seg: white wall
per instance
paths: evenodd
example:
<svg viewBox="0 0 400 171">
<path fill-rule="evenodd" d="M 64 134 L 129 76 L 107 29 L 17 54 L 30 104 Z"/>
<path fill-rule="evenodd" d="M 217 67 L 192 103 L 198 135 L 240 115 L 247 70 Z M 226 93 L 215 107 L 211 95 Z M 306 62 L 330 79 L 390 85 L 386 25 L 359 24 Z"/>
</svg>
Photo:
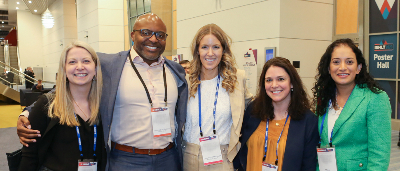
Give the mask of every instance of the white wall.
<svg viewBox="0 0 400 171">
<path fill-rule="evenodd" d="M 310 97 L 312 97 L 312 93 L 311 89 L 315 81 L 315 78 L 317 66 L 320 59 L 327 47 L 332 41 L 333 15 L 333 0 L 306 1 L 298 0 L 281 0 L 280 39 L 278 54 L 292 61 L 300 61 L 300 71 L 299 73 Z"/>
<path fill-rule="evenodd" d="M 110 53 L 116 53 L 124 50 L 124 32 L 123 9 L 123 1 L 119 0 L 77 0 L 77 26 L 78 40 L 84 41 L 90 44 L 97 52 Z"/>
<path fill-rule="evenodd" d="M 53 28 L 46 28 L 42 26 L 43 41 L 43 45 L 44 65 L 44 80 L 49 81 L 55 81 L 55 76 L 58 71 L 59 65 L 60 56 L 65 46 L 69 44 L 72 41 L 77 39 L 76 9 L 74 0 L 56 0 L 49 8 L 50 11 L 54 18 L 55 22 Z"/>
<path fill-rule="evenodd" d="M 177 0 L 177 54 L 183 54 L 184 59 L 191 60 L 190 48 L 190 44 L 195 34 L 200 27 L 210 23 L 214 23 L 221 27 L 233 40 L 232 50 L 234 54 L 239 69 L 243 69 L 244 60 L 243 56 L 249 48 L 258 49 L 258 62 L 260 63 L 265 55 L 263 51 L 265 47 L 276 47 L 277 51 L 276 55 L 284 57 L 292 61 L 301 61 L 300 75 L 305 83 L 308 92 L 311 96 L 311 88 L 314 81 L 315 71 L 319 60 L 326 48 L 331 42 L 332 37 L 333 9 L 333 0 L 315 0 L 311 1 L 303 0 L 224 0 L 217 1 L 213 0 L 204 0 L 200 1 L 192 0 Z M 258 66 L 258 72 L 256 80 L 257 80 L 263 66 Z"/>
<path fill-rule="evenodd" d="M 43 57 L 42 38 L 42 32 L 41 19 L 39 15 L 33 15 L 28 11 L 17 10 L 17 34 L 20 59 L 21 68 L 25 68 L 29 66 L 34 67 L 43 67 L 45 58 Z"/>
</svg>

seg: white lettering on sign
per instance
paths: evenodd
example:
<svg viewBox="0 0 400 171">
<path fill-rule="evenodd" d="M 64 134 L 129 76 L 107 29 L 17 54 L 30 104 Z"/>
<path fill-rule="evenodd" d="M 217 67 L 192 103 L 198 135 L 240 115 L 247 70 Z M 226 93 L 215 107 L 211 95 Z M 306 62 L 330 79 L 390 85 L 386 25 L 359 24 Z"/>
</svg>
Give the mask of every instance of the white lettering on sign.
<svg viewBox="0 0 400 171">
<path fill-rule="evenodd" d="M 389 68 L 389 62 L 377 62 L 377 68 Z"/>
<path fill-rule="evenodd" d="M 374 60 L 392 60 L 394 55 L 386 55 L 388 54 L 382 55 L 374 54 Z"/>
</svg>

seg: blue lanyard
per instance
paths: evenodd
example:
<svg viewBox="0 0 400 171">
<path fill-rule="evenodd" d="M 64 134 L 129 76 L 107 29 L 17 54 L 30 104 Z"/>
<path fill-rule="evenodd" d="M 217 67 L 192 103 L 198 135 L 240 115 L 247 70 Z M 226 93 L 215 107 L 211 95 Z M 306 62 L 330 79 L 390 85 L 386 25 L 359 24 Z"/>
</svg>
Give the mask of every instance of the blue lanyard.
<svg viewBox="0 0 400 171">
<path fill-rule="evenodd" d="M 322 133 L 324 122 L 324 121 L 329 110 L 323 115 L 320 131 L 320 135 L 319 146 L 320 146 L 322 137 Z M 331 131 L 331 135 L 329 143 L 331 148 L 332 146 L 332 138 L 333 128 Z"/>
<path fill-rule="evenodd" d="M 322 132 L 325 118 L 329 111 L 329 108 L 323 116 L 322 121 L 320 128 L 320 138 L 318 146 L 320 147 L 321 143 L 322 136 Z M 334 126 L 331 131 L 331 137 L 330 135 L 329 144 L 331 148 L 332 146 L 332 141 L 333 137 L 332 139 L 333 134 Z M 345 104 L 342 109 L 342 111 L 347 103 L 347 100 L 349 99 L 347 99 Z M 329 106 L 333 105 L 332 104 L 331 100 L 330 102 L 330 105 Z"/>
<path fill-rule="evenodd" d="M 216 89 L 214 105 L 213 112 L 214 121 L 213 126 L 213 133 L 216 134 L 215 125 L 215 117 L 216 109 L 218 94 L 220 78 L 220 75 L 218 74 L 217 84 Z M 200 83 L 198 86 L 198 96 L 199 102 L 198 100 L 199 106 L 199 120 L 200 134 L 202 138 L 203 136 L 203 135 L 201 127 L 202 123 L 201 125 L 201 94 Z M 199 79 L 200 81 L 200 77 L 199 75 Z"/>
<path fill-rule="evenodd" d="M 278 139 L 276 149 L 276 158 L 275 165 L 279 164 L 278 163 L 278 147 L 280 140 L 281 137 L 283 133 L 284 129 L 289 117 L 289 114 L 288 114 L 283 128 Z M 268 133 L 269 123 L 269 119 L 267 119 L 266 127 L 265 140 L 265 146 L 264 150 L 265 150 L 263 161 L 265 160 L 267 151 L 267 147 Z"/>
<path fill-rule="evenodd" d="M 80 133 L 79 128 L 78 126 L 75 126 L 76 128 L 78 139 L 79 148 L 80 152 L 81 160 L 83 160 L 82 146 Z M 93 147 L 94 151 L 93 156 L 96 157 L 96 148 L 97 132 L 97 127 L 95 123 L 94 128 L 94 143 Z M 77 121 L 78 121 L 78 120 L 75 113 L 74 114 L 74 115 Z"/>
</svg>

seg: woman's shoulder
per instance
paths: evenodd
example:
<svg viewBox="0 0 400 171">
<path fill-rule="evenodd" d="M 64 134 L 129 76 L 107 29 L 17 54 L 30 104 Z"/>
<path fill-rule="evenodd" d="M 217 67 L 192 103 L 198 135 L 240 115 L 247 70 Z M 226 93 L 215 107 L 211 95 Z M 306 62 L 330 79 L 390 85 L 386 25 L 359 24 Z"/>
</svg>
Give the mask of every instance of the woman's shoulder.
<svg viewBox="0 0 400 171">
<path fill-rule="evenodd" d="M 37 105 L 45 107 L 47 107 L 49 102 L 49 97 L 44 94 L 42 96 L 41 94 L 35 104 L 35 106 Z"/>
<path fill-rule="evenodd" d="M 309 109 L 307 109 L 304 113 L 304 118 L 303 118 L 304 120 L 318 122 L 318 117 Z"/>
<path fill-rule="evenodd" d="M 366 98 L 373 99 L 389 99 L 388 95 L 387 94 L 384 90 L 377 90 L 377 92 L 375 92 L 371 91 L 368 87 L 364 86 L 358 86 L 359 88 L 360 89 L 364 91 L 364 95 Z"/>
</svg>

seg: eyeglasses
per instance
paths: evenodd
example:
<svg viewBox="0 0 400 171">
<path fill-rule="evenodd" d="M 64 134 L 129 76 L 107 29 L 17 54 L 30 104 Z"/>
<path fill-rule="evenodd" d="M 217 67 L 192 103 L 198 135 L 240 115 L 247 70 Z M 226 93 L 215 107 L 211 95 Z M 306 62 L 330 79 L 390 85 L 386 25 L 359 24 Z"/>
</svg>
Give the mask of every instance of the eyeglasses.
<svg viewBox="0 0 400 171">
<path fill-rule="evenodd" d="M 142 29 L 138 30 L 132 30 L 135 31 L 140 31 L 141 36 L 145 38 L 151 38 L 154 34 L 156 38 L 158 40 L 165 41 L 168 35 L 169 34 L 165 34 L 167 33 L 161 31 L 157 32 L 154 32 L 148 29 Z"/>
</svg>

